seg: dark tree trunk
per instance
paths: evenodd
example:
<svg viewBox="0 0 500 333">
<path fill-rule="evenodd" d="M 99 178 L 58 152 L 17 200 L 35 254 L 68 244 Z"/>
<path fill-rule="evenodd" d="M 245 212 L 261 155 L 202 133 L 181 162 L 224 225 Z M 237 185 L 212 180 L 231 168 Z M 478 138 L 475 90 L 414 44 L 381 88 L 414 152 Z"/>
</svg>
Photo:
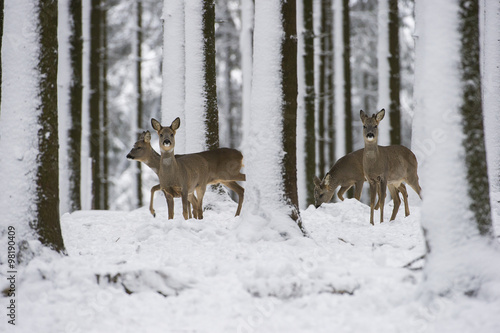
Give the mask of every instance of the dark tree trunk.
<svg viewBox="0 0 500 333">
<path fill-rule="evenodd" d="M 491 237 L 493 236 L 489 190 L 489 184 L 486 161 L 486 154 L 484 138 L 481 86 L 480 57 L 480 50 L 479 43 L 480 39 L 479 26 L 479 0 L 460 0 L 459 27 L 461 47 L 461 66 L 463 98 L 463 103 L 460 109 L 463 119 L 465 158 L 467 173 L 467 180 L 469 184 L 469 197 L 471 204 L 470 209 L 473 213 L 480 234 Z"/>
<path fill-rule="evenodd" d="M 92 161 L 92 194 L 91 205 L 92 209 L 102 209 L 101 176 L 101 168 L 102 168 L 100 156 L 101 130 L 100 125 L 100 112 L 101 108 L 100 101 L 101 88 L 100 83 L 101 74 L 100 72 L 101 68 L 100 64 L 101 56 L 100 52 L 101 42 L 101 0 L 92 0 L 91 4 L 90 19 L 90 53 L 89 76 L 89 96 L 90 140 L 90 157 Z"/>
<path fill-rule="evenodd" d="M 56 0 L 39 0 L 38 5 L 39 12 L 38 17 L 38 31 L 40 38 L 40 52 L 37 67 L 40 73 L 39 80 L 39 95 L 41 102 L 38 108 L 40 128 L 38 132 L 39 153 L 37 157 L 38 168 L 37 173 L 37 221 L 34 221 L 34 228 L 37 232 L 42 243 L 59 252 L 64 252 L 64 245 L 60 226 L 59 207 L 58 125 L 57 90 L 57 69 L 58 59 L 57 52 L 58 48 L 57 29 L 58 6 Z"/>
<path fill-rule="evenodd" d="M 210 150 L 215 149 L 219 147 L 219 137 L 218 114 L 217 100 L 216 77 L 215 48 L 215 4 L 213 0 L 205 0 L 203 3 L 203 16 L 202 21 L 203 27 L 204 47 L 203 45 L 205 67 L 204 78 L 205 82 L 204 86 L 205 98 L 205 111 L 206 117 L 205 121 L 206 133 L 206 147 Z"/>
<path fill-rule="evenodd" d="M 344 48 L 343 53 L 344 75 L 344 92 L 345 114 L 345 149 L 346 154 L 353 151 L 352 119 L 351 83 L 350 49 L 350 19 L 349 0 L 343 0 L 343 6 L 342 11 L 343 15 L 343 38 Z"/>
<path fill-rule="evenodd" d="M 143 37 L 142 36 L 142 0 L 137 0 L 136 25 L 136 56 L 136 95 L 137 117 L 137 129 L 139 130 L 143 128 L 142 120 L 143 118 L 143 106 L 142 99 L 143 101 L 142 90 L 142 48 L 141 50 Z M 137 161 L 137 172 L 136 176 L 137 190 L 137 203 L 140 208 L 143 204 L 142 191 L 141 163 Z M 137 135 L 134 132 L 133 135 Z"/>
<path fill-rule="evenodd" d="M 282 21 L 284 33 L 282 44 L 282 57 L 281 70 L 282 74 L 283 116 L 283 130 L 282 134 L 284 151 L 282 175 L 283 174 L 284 193 L 285 197 L 292 209 L 290 215 L 304 233 L 298 207 L 299 207 L 297 189 L 296 148 L 297 103 L 297 96 L 298 92 L 297 81 L 297 49 L 296 8 L 296 0 L 282 0 Z"/>
<path fill-rule="evenodd" d="M 326 166 L 325 145 L 325 130 L 326 126 L 325 121 L 325 83 L 326 61 L 326 36 L 328 33 L 326 29 L 326 23 L 327 19 L 326 14 L 326 6 L 325 1 L 321 1 L 320 6 L 321 7 L 320 14 L 320 45 L 318 83 L 317 92 L 318 90 L 318 120 L 317 118 L 318 126 L 318 166 L 320 174 L 322 175 L 326 172 L 327 164 Z"/>
<path fill-rule="evenodd" d="M 102 142 L 101 156 L 102 164 L 101 184 L 102 188 L 102 209 L 108 210 L 109 206 L 109 137 L 108 135 L 109 119 L 107 103 L 107 93 L 108 91 L 107 78 L 107 11 L 105 8 L 101 8 L 101 17 L 102 21 L 101 28 L 101 33 L 102 37 L 100 50 L 101 54 L 101 58 L 100 62 L 101 68 L 101 85 L 102 93 L 101 97 L 102 119 L 102 128 L 101 132 Z"/>
<path fill-rule="evenodd" d="M 328 163 L 327 168 L 329 168 L 335 161 L 335 131 L 334 124 L 335 126 L 334 115 L 334 69 L 333 36 L 333 9 L 331 0 L 324 0 L 326 8 L 325 7 L 326 21 L 326 28 L 325 59 L 325 111 L 327 122 L 326 136 L 328 139 L 326 143 L 326 155 Z"/>
<path fill-rule="evenodd" d="M 81 178 L 81 155 L 82 109 L 82 54 L 83 50 L 82 29 L 82 5 L 81 0 L 71 0 L 69 3 L 69 12 L 71 28 L 71 34 L 69 39 L 70 47 L 70 59 L 71 75 L 69 104 L 70 106 L 70 127 L 68 131 L 68 139 L 69 179 L 70 211 L 81 210 L 81 192 L 80 188 Z"/>
<path fill-rule="evenodd" d="M 399 35 L 399 19 L 398 0 L 388 0 L 389 10 L 388 16 L 389 44 L 389 71 L 390 111 L 390 139 L 391 145 L 397 145 L 401 144 L 401 117 L 400 94 L 400 58 Z"/>
<path fill-rule="evenodd" d="M 315 149 L 316 145 L 315 130 L 315 98 L 314 75 L 314 41 L 313 18 L 313 0 L 303 0 L 304 42 L 304 60 L 305 82 L 304 107 L 305 109 L 305 132 L 304 145 L 305 173 L 306 183 L 311 182 L 315 175 L 316 170 L 316 156 Z M 306 201 L 308 205 L 314 203 L 314 191 L 312 186 L 307 186 Z"/>
</svg>

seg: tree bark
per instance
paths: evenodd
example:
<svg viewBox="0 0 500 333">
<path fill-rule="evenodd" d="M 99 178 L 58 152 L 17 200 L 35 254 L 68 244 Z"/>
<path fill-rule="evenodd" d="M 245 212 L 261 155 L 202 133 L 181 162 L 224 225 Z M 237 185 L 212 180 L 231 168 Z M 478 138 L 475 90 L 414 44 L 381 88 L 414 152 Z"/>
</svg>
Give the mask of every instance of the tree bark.
<svg viewBox="0 0 500 333">
<path fill-rule="evenodd" d="M 206 142 L 207 149 L 212 150 L 219 147 L 219 134 L 217 98 L 216 75 L 215 50 L 215 4 L 213 0 L 205 0 L 203 3 L 203 16 L 202 20 L 203 30 L 203 37 L 204 43 L 203 47 L 205 68 L 204 75 L 205 110 Z"/>
<path fill-rule="evenodd" d="M 489 192 L 489 185 L 487 169 L 482 106 L 480 61 L 479 32 L 479 0 L 460 0 L 459 26 L 461 49 L 461 78 L 463 93 L 463 103 L 460 109 L 463 120 L 465 159 L 470 201 L 470 209 L 474 214 L 478 229 L 481 235 L 492 237 L 493 233 Z"/>
<path fill-rule="evenodd" d="M 389 80 L 390 102 L 389 111 L 390 109 L 390 139 L 391 145 L 397 145 L 401 144 L 401 116 L 400 93 L 400 58 L 399 35 L 399 19 L 398 0 L 388 0 L 389 4 L 388 22 L 389 38 Z"/>
<path fill-rule="evenodd" d="M 37 220 L 34 225 L 41 243 L 59 252 L 64 252 L 64 245 L 60 226 L 59 213 L 59 177 L 58 154 L 58 124 L 57 91 L 57 65 L 58 61 L 57 52 L 58 48 L 57 31 L 57 17 L 58 13 L 57 0 L 40 0 L 38 4 L 38 30 L 40 46 L 40 52 L 38 60 L 39 80 L 39 95 L 41 104 L 37 107 L 39 114 L 38 120 L 40 127 L 38 131 L 38 138 L 39 152 L 37 158 L 38 166 L 36 179 L 36 188 Z"/>
<path fill-rule="evenodd" d="M 283 176 L 285 201 L 288 201 L 292 211 L 290 215 L 293 220 L 296 221 L 300 229 L 303 230 L 298 207 L 299 207 L 297 189 L 296 147 L 297 106 L 297 96 L 298 92 L 297 81 L 297 40 L 296 17 L 296 4 L 295 0 L 282 0 L 282 21 L 284 33 L 282 44 L 282 60 L 281 65 L 283 102 L 282 104 L 283 126 L 282 134 L 284 151 L 282 172 Z"/>
<path fill-rule="evenodd" d="M 349 153 L 353 151 L 352 119 L 351 85 L 350 46 L 350 19 L 349 0 L 343 0 L 342 12 L 343 22 L 343 41 L 344 45 L 343 50 L 344 79 L 344 83 L 345 125 L 345 154 Z"/>
<path fill-rule="evenodd" d="M 304 156 L 305 162 L 305 174 L 306 184 L 312 181 L 316 172 L 316 154 L 315 149 L 316 145 L 315 128 L 315 98 L 314 75 L 314 41 L 313 18 L 313 0 L 303 0 L 304 41 L 304 57 L 305 91 L 304 98 L 305 120 Z M 307 186 L 306 201 L 307 205 L 314 203 L 314 190 L 312 186 Z"/>
<path fill-rule="evenodd" d="M 92 162 L 92 192 L 91 209 L 102 209 L 103 205 L 101 189 L 102 189 L 101 178 L 102 163 L 101 158 L 101 120 L 100 122 L 101 100 L 101 51 L 100 53 L 101 45 L 101 0 L 92 0 L 90 14 L 90 53 L 89 76 L 89 107 L 90 129 L 89 151 Z"/>
<path fill-rule="evenodd" d="M 82 91 L 83 87 L 82 80 L 82 54 L 83 50 L 82 27 L 82 4 L 81 0 L 71 0 L 69 3 L 69 12 L 71 28 L 71 33 L 69 41 L 70 45 L 70 61 L 71 73 L 69 105 L 70 105 L 70 117 L 68 135 L 69 181 L 69 192 L 70 198 L 69 203 L 71 211 L 81 210 L 81 195 L 80 191 L 81 181 L 81 154 L 82 132 Z"/>
</svg>

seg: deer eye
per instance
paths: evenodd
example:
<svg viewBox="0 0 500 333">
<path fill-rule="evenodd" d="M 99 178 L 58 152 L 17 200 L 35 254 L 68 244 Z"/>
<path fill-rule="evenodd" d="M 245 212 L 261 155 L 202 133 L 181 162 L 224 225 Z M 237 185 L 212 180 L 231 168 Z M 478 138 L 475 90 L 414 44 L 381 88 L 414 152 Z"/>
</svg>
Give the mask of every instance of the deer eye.
<svg viewBox="0 0 500 333">
<path fill-rule="evenodd" d="M 363 128 L 366 129 L 367 128 L 364 124 Z"/>
<path fill-rule="evenodd" d="M 172 134 L 174 133 L 170 134 L 171 137 L 175 136 Z"/>
<path fill-rule="evenodd" d="M 377 125 L 375 125 L 374 128 L 377 128 Z"/>
</svg>

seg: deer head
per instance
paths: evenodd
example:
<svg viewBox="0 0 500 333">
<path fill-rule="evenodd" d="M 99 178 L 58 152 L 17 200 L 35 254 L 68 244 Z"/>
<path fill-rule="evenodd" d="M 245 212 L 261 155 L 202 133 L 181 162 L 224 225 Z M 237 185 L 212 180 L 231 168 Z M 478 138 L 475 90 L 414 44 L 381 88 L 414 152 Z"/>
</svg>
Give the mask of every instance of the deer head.
<svg viewBox="0 0 500 333">
<path fill-rule="evenodd" d="M 366 143 L 377 142 L 378 134 L 378 125 L 383 118 L 385 114 L 385 110 L 383 109 L 370 117 L 365 114 L 363 110 L 360 110 L 360 117 L 363 124 L 363 136 Z"/>
<path fill-rule="evenodd" d="M 176 131 L 180 126 L 180 118 L 176 118 L 169 127 L 163 127 L 156 119 L 152 118 L 151 122 L 152 126 L 157 132 L 159 136 L 159 140 L 160 148 L 162 152 L 168 152 L 173 150 L 175 146 L 175 137 Z"/>
<path fill-rule="evenodd" d="M 134 146 L 128 154 L 126 158 L 138 161 L 143 161 L 148 158 L 148 154 L 150 153 L 151 147 L 150 143 L 151 139 L 151 135 L 149 131 L 145 131 L 140 134 L 138 141 L 135 142 Z"/>
<path fill-rule="evenodd" d="M 322 180 L 315 176 L 313 180 L 315 186 L 314 191 L 315 207 L 317 208 L 323 203 L 330 202 L 333 196 L 335 189 L 331 186 L 330 182 L 331 178 L 330 174 L 327 173 L 324 179 Z"/>
</svg>

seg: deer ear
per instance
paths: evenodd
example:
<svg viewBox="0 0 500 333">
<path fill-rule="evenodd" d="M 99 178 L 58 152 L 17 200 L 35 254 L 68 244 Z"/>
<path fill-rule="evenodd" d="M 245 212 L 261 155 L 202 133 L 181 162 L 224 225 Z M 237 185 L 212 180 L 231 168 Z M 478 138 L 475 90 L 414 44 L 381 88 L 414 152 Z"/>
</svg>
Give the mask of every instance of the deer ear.
<svg viewBox="0 0 500 333">
<path fill-rule="evenodd" d="M 145 134 L 147 132 L 143 131 L 139 136 L 138 140 L 141 141 L 139 140 L 144 140 Z"/>
<path fill-rule="evenodd" d="M 170 127 L 171 127 L 172 130 L 176 131 L 180 126 L 180 119 L 178 116 L 172 123 Z"/>
<path fill-rule="evenodd" d="M 151 121 L 151 122 L 153 129 L 154 129 L 158 132 L 160 131 L 162 127 L 160 123 L 156 119 L 152 118 Z"/>
<path fill-rule="evenodd" d="M 367 116 L 363 110 L 360 110 L 360 118 L 363 123 L 364 123 L 364 122 L 367 117 Z"/>
<path fill-rule="evenodd" d="M 385 114 L 385 109 L 381 109 L 381 111 L 379 111 L 376 115 L 376 120 L 379 122 L 384 118 Z"/>
<path fill-rule="evenodd" d="M 144 134 L 144 141 L 147 143 L 151 141 L 151 133 L 148 131 L 143 132 Z"/>
<path fill-rule="evenodd" d="M 321 181 L 316 175 L 313 179 L 314 184 L 319 187 L 321 183 Z"/>
</svg>

